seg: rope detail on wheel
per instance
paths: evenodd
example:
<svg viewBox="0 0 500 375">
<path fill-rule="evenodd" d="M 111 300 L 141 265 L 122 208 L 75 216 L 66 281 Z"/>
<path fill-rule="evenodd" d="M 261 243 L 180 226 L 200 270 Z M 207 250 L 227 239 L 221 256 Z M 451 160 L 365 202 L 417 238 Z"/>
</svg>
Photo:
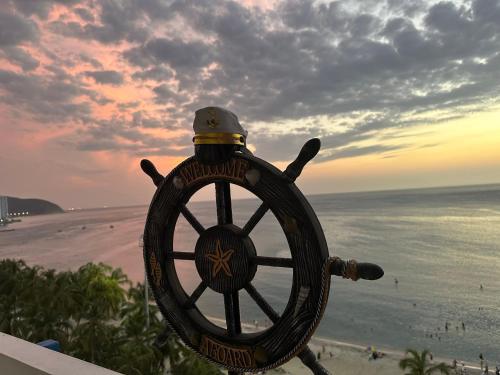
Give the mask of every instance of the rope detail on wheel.
<svg viewBox="0 0 500 375">
<path fill-rule="evenodd" d="M 346 261 L 341 260 L 339 257 L 332 257 L 332 265 L 335 265 L 340 264 L 340 275 L 345 279 L 350 279 L 354 281 L 357 281 L 360 277 L 358 270 L 358 264 L 356 260 L 352 259 L 350 259 Z"/>
</svg>

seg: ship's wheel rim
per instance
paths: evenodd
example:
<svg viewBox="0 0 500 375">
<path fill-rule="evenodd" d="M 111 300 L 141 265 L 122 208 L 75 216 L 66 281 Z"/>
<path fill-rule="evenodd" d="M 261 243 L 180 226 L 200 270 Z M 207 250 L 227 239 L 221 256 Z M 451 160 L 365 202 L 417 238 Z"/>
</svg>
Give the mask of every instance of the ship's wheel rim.
<svg viewBox="0 0 500 375">
<path fill-rule="evenodd" d="M 175 187 L 174 178 L 179 178 L 181 169 L 196 161 L 194 156 L 183 162 L 170 173 L 159 187 L 151 203 L 144 236 L 144 254 L 147 273 L 155 298 L 162 313 L 186 344 L 196 351 L 200 350 L 199 335 L 207 335 L 221 343 L 238 347 L 250 347 L 255 351 L 259 343 L 264 342 L 269 346 L 275 333 L 283 330 L 291 319 L 290 312 L 297 304 L 297 292 L 299 288 L 298 250 L 290 251 L 293 262 L 293 279 L 288 303 L 281 318 L 268 329 L 254 333 L 242 333 L 235 337 L 228 339 L 226 330 L 214 324 L 195 306 L 185 313 L 184 322 L 178 322 L 179 309 L 187 296 L 178 277 L 173 260 L 166 260 L 166 256 L 154 244 L 155 240 L 151 232 L 152 227 L 164 228 L 164 244 L 166 253 L 173 251 L 173 238 L 178 218 L 181 213 L 180 205 L 185 205 L 194 194 L 205 186 L 222 181 L 237 185 L 251 192 L 269 206 L 285 234 L 290 250 L 297 241 L 297 234 L 290 234 L 289 223 L 282 219 L 283 210 L 258 188 L 258 183 L 252 187 L 248 181 L 215 177 L 208 177 L 192 184 L 187 189 L 185 181 L 183 188 Z M 254 168 L 266 176 L 260 177 L 278 181 L 281 191 L 287 191 L 288 197 L 295 197 L 298 211 L 304 216 L 292 215 L 294 220 L 305 220 L 311 221 L 310 230 L 317 246 L 316 253 L 307 254 L 315 257 L 318 265 L 324 269 L 328 259 L 328 251 L 323 233 L 314 212 L 295 185 L 279 180 L 280 172 L 273 166 L 260 159 L 247 155 L 238 155 L 233 158 L 249 164 L 249 169 Z M 317 325 L 328 298 L 329 280 L 323 273 L 312 278 L 317 281 L 310 288 L 320 289 L 320 294 L 316 293 L 314 315 L 307 319 L 304 327 L 298 330 L 303 336 L 292 340 L 282 353 L 268 361 L 262 361 L 251 366 L 232 366 L 215 359 L 215 362 L 231 369 L 253 371 L 277 366 L 297 352 L 307 341 Z M 158 279 L 157 270 L 153 257 L 160 266 L 160 283 Z M 319 273 L 317 267 L 307 271 Z M 191 327 L 184 326 L 186 321 L 190 322 Z M 214 357 L 204 356 L 213 361 Z M 168 195 L 173 199 L 164 199 Z"/>
</svg>

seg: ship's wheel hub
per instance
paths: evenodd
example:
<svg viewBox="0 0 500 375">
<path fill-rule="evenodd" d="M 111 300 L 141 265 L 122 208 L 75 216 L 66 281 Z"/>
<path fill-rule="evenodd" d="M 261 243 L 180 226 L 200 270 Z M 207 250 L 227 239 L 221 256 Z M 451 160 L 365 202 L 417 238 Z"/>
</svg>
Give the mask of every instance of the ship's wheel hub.
<svg viewBox="0 0 500 375">
<path fill-rule="evenodd" d="M 249 236 L 242 236 L 240 228 L 231 224 L 226 225 L 218 225 L 207 229 L 200 236 L 196 244 L 195 251 L 195 262 L 197 270 L 202 280 L 213 290 L 220 293 L 226 293 L 242 289 L 252 280 L 255 275 L 257 267 L 252 260 L 256 255 L 256 250 Z"/>
</svg>

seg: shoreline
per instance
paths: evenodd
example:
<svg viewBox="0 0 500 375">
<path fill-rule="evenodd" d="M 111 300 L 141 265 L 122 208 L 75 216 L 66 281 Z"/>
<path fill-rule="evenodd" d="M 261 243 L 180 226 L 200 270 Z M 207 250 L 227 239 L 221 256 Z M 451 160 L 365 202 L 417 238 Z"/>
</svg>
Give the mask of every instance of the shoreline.
<svg viewBox="0 0 500 375">
<path fill-rule="evenodd" d="M 378 352 L 384 353 L 384 357 L 376 360 L 369 360 L 370 353 L 369 348 L 372 345 L 364 345 L 341 341 L 336 340 L 324 337 L 317 337 L 313 336 L 307 344 L 314 353 L 320 353 L 321 357 L 320 362 L 325 368 L 332 372 L 344 375 L 376 375 L 380 374 L 389 375 L 402 375 L 404 371 L 400 369 L 398 365 L 400 360 L 405 357 L 405 350 L 400 350 L 377 345 L 373 345 Z M 306 374 L 311 373 L 309 369 L 305 367 L 299 359 L 296 357 L 277 368 L 267 372 L 271 374 L 284 374 L 293 375 Z M 481 368 L 465 361 L 461 361 L 457 359 L 457 368 L 459 372 L 462 367 L 463 362 L 468 375 L 477 375 L 481 374 Z M 259 332 L 254 324 L 242 322 L 241 324 L 246 332 Z M 435 357 L 432 363 L 436 364 L 442 362 L 451 365 L 452 359 L 439 357 Z M 222 326 L 225 324 L 225 320 L 210 316 L 210 320 Z M 268 328 L 264 324 L 258 328 Z"/>
<path fill-rule="evenodd" d="M 370 355 L 368 349 L 370 345 L 363 346 L 363 345 L 340 341 L 323 337 L 313 337 L 308 344 L 316 349 L 316 352 L 322 350 L 323 344 L 325 347 L 338 348 L 357 352 L 363 355 L 365 359 Z M 397 359 L 397 361 L 405 357 L 406 350 L 401 350 L 378 345 L 374 345 L 377 351 L 384 353 L 385 357 L 375 361 L 382 361 L 386 358 Z M 457 359 L 457 367 L 459 370 L 463 362 L 469 374 L 480 374 L 480 367 L 474 365 L 469 362 L 463 361 Z M 442 362 L 451 365 L 453 359 L 440 357 L 434 357 L 433 363 L 438 363 Z"/>
</svg>

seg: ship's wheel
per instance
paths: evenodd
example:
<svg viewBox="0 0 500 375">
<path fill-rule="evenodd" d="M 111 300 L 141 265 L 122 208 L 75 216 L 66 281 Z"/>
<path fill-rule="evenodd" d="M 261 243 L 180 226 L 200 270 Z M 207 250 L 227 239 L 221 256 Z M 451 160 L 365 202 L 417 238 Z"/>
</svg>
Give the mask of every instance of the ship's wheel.
<svg viewBox="0 0 500 375">
<path fill-rule="evenodd" d="M 327 303 L 330 285 L 330 276 L 334 274 L 355 280 L 359 278 L 376 279 L 383 275 L 382 269 L 376 265 L 342 260 L 330 257 L 326 241 L 319 222 L 312 208 L 294 183 L 305 164 L 319 152 L 320 140 L 312 139 L 305 144 L 296 160 L 282 172 L 270 164 L 246 152 L 234 152 L 230 158 L 219 163 L 207 164 L 193 156 L 176 167 L 164 179 L 150 161 L 143 160 L 140 165 L 158 187 L 150 206 L 144 233 L 144 258 L 149 282 L 160 310 L 172 329 L 176 332 L 186 345 L 207 359 L 225 367 L 233 374 L 262 371 L 279 366 L 296 355 L 316 374 L 328 373 L 316 360 L 307 343 L 319 323 Z M 254 286 L 253 280 L 258 267 L 284 267 L 294 270 L 290 298 L 282 314 L 277 312 Z M 291 255 L 285 258 L 261 256 L 252 241 L 252 230 L 269 210 L 279 221 L 288 243 Z M 187 202 L 200 189 L 210 184 L 214 185 L 217 225 L 206 229 L 186 207 Z M 232 219 L 231 184 L 239 185 L 261 199 L 262 203 L 242 228 L 234 225 Z M 273 323 L 271 327 L 255 333 L 243 333 L 241 328 L 239 299 L 240 293 L 247 293 Z M 226 329 L 214 324 L 197 308 L 197 301 L 207 288 L 223 295 L 225 312 Z M 174 249 L 174 233 L 179 215 L 183 215 L 199 235 L 194 249 Z M 181 284 L 174 263 L 175 259 L 192 260 L 202 281 L 191 293 L 186 293 Z"/>
</svg>

